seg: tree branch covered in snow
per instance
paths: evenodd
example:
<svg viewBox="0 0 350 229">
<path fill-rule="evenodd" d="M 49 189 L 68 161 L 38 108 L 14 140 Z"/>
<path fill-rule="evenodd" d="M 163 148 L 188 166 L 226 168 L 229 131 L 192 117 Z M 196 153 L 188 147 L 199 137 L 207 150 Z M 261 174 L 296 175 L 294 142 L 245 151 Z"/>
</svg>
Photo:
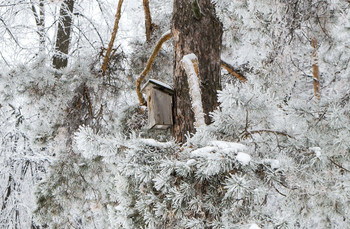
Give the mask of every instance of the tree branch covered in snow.
<svg viewBox="0 0 350 229">
<path fill-rule="evenodd" d="M 185 55 L 182 60 L 181 63 L 187 75 L 188 83 L 190 89 L 190 93 L 192 104 L 192 108 L 195 115 L 195 126 L 197 129 L 201 127 L 206 125 L 205 123 L 203 107 L 202 102 L 200 84 L 199 75 L 199 64 L 198 59 L 195 54 L 191 54 Z"/>
</svg>

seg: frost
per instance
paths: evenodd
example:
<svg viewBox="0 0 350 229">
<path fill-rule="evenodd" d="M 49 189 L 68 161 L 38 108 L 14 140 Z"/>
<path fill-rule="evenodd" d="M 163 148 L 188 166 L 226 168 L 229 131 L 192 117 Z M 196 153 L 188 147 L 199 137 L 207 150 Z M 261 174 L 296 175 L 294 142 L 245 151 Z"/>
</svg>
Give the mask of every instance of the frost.
<svg viewBox="0 0 350 229">
<path fill-rule="evenodd" d="M 321 152 L 321 148 L 319 147 L 310 147 L 309 149 L 313 152 L 314 152 L 317 158 L 320 158 L 322 153 Z"/>
<path fill-rule="evenodd" d="M 236 157 L 237 160 L 243 165 L 248 165 L 251 160 L 251 156 L 245 153 L 241 152 L 239 152 Z"/>
<path fill-rule="evenodd" d="M 149 146 L 155 147 L 158 148 L 167 148 L 173 145 L 173 143 L 171 142 L 160 142 L 153 139 L 139 139 L 138 141 L 142 144 Z"/>
<path fill-rule="evenodd" d="M 279 169 L 280 167 L 280 162 L 279 160 L 271 159 L 267 159 L 263 160 L 265 163 L 270 165 L 272 169 Z"/>
<path fill-rule="evenodd" d="M 203 147 L 195 150 L 191 152 L 191 155 L 201 157 L 214 157 L 213 154 L 217 149 L 217 147 L 207 146 L 205 147 Z"/>
<path fill-rule="evenodd" d="M 198 72 L 198 60 L 195 54 L 191 53 L 192 54 L 185 55 L 182 60 L 182 64 L 188 76 L 188 82 L 190 89 L 190 94 L 192 102 L 192 108 L 195 115 L 195 124 L 196 128 L 202 127 L 206 125 L 205 123 L 204 116 L 203 107 L 202 103 L 200 86 L 199 77 L 196 72 L 196 67 Z"/>
<path fill-rule="evenodd" d="M 221 149 L 229 149 L 229 150 L 237 153 L 239 151 L 243 151 L 247 150 L 247 147 L 245 145 L 238 143 L 223 141 L 211 141 L 209 144 L 209 145 L 217 147 Z"/>
<path fill-rule="evenodd" d="M 186 164 L 189 166 L 194 166 L 192 165 L 196 164 L 196 160 L 195 159 L 191 159 L 189 160 L 188 160 Z"/>
</svg>

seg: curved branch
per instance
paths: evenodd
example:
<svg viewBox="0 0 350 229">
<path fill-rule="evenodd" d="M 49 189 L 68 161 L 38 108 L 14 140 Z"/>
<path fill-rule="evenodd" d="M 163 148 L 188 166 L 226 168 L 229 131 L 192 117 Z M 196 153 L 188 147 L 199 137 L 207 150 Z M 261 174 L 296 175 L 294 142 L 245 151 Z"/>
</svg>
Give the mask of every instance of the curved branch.
<svg viewBox="0 0 350 229">
<path fill-rule="evenodd" d="M 238 78 L 241 82 L 245 83 L 247 80 L 242 74 L 238 73 L 238 71 L 234 69 L 234 67 L 228 63 L 222 60 L 221 61 L 221 67 L 225 69 L 232 75 Z"/>
<path fill-rule="evenodd" d="M 140 75 L 136 82 L 136 90 L 138 97 L 139 101 L 141 105 L 145 105 L 146 103 L 146 102 L 141 92 L 141 84 L 144 79 L 150 70 L 153 64 L 155 59 L 161 48 L 164 42 L 165 42 L 170 39 L 171 39 L 172 35 L 171 31 L 169 31 L 163 35 L 158 41 L 149 59 L 148 59 L 146 67 L 144 69 Z"/>
</svg>

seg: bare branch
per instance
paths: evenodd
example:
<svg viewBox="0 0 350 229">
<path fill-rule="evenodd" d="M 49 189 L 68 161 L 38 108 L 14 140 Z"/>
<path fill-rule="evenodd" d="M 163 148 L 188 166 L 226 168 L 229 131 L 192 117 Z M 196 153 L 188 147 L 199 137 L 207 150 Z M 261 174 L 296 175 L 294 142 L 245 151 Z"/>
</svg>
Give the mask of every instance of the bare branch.
<svg viewBox="0 0 350 229">
<path fill-rule="evenodd" d="M 264 129 L 260 129 L 262 130 L 258 130 L 246 131 L 250 134 L 256 134 L 267 133 L 271 133 L 280 135 L 291 138 L 295 138 L 294 137 L 286 133 L 279 131 Z"/>
<path fill-rule="evenodd" d="M 319 100 L 320 98 L 320 84 L 319 71 L 318 56 L 317 49 L 318 43 L 316 39 L 317 38 L 312 38 L 312 44 L 311 44 L 313 48 L 312 57 L 313 55 L 313 63 L 312 67 L 313 71 L 313 84 L 315 97 Z"/>
<path fill-rule="evenodd" d="M 117 9 L 113 31 L 111 37 L 111 39 L 108 46 L 104 60 L 102 67 L 102 75 L 104 76 L 106 72 L 107 67 L 109 62 L 110 55 L 112 51 L 113 46 L 116 36 L 119 27 L 119 23 L 121 16 L 121 10 L 123 2 L 123 0 L 119 0 Z"/>
<path fill-rule="evenodd" d="M 238 78 L 241 82 L 245 83 L 247 80 L 242 74 L 238 73 L 238 72 L 233 66 L 226 62 L 222 60 L 221 61 L 221 67 L 225 69 L 232 75 Z"/>
<path fill-rule="evenodd" d="M 331 162 L 332 163 L 341 169 L 342 169 L 347 172 L 350 172 L 350 170 L 349 170 L 345 168 L 341 165 L 337 163 L 333 160 L 330 158 L 329 159 Z"/>
</svg>

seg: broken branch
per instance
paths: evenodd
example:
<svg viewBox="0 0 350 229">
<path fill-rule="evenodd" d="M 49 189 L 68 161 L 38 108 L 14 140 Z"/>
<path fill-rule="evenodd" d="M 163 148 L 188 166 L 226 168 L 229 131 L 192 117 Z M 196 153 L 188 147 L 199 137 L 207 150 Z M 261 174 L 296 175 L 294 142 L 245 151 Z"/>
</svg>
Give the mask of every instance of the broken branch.
<svg viewBox="0 0 350 229">
<path fill-rule="evenodd" d="M 238 72 L 233 66 L 226 62 L 222 60 L 221 61 L 221 67 L 222 67 L 227 70 L 230 74 L 238 78 L 241 82 L 245 83 L 247 80 L 242 74 L 238 73 Z"/>
</svg>

